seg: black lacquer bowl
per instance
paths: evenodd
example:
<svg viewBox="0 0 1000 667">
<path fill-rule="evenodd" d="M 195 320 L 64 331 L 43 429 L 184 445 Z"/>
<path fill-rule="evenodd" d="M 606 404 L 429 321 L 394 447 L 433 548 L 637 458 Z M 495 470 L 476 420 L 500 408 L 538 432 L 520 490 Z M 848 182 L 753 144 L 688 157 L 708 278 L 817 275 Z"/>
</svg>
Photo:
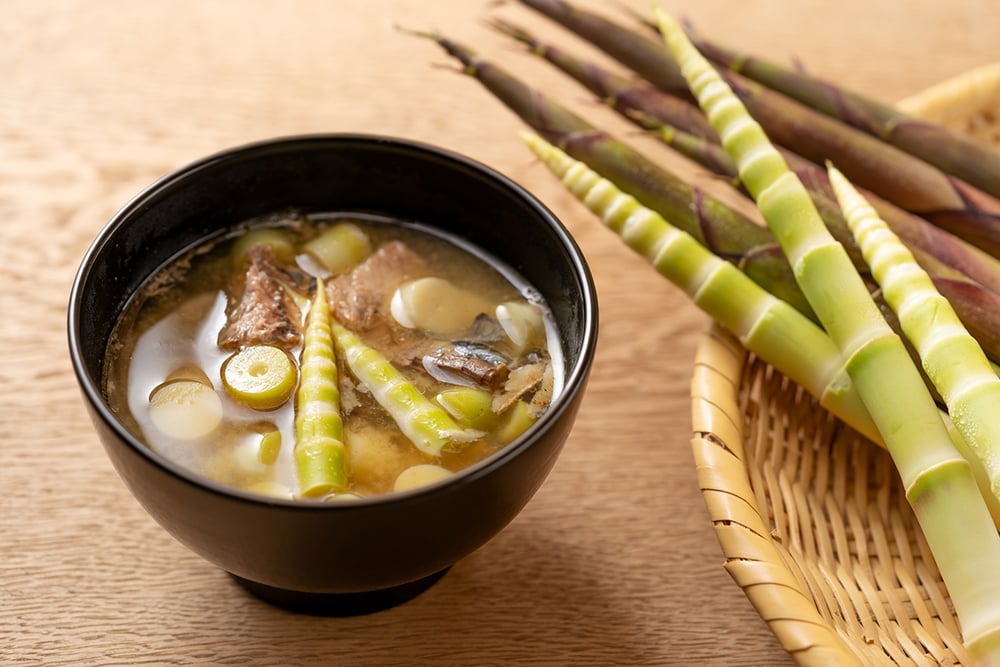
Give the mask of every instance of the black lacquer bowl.
<svg viewBox="0 0 1000 667">
<path fill-rule="evenodd" d="M 392 138 L 356 135 L 314 135 L 261 142 L 217 154 L 179 170 L 150 186 L 118 212 L 96 239 L 81 264 L 69 301 L 68 334 L 73 366 L 97 432 L 117 472 L 142 506 L 174 537 L 269 602 L 301 611 L 326 614 L 359 614 L 390 607 L 421 592 L 458 561 L 489 541 L 519 513 L 548 475 L 572 427 L 588 377 L 597 338 L 597 302 L 592 278 L 581 252 L 560 222 L 528 192 L 502 175 L 468 158 L 431 146 Z M 109 408 L 100 383 L 107 342 L 119 314 L 142 282 L 178 253 L 238 223 L 291 207 L 307 211 L 361 211 L 428 224 L 467 240 L 511 266 L 540 291 L 551 308 L 560 332 L 566 371 L 565 387 L 541 420 L 508 447 L 441 484 L 418 490 L 349 502 L 325 503 L 270 499 L 208 481 L 159 455 L 124 427 Z"/>
</svg>

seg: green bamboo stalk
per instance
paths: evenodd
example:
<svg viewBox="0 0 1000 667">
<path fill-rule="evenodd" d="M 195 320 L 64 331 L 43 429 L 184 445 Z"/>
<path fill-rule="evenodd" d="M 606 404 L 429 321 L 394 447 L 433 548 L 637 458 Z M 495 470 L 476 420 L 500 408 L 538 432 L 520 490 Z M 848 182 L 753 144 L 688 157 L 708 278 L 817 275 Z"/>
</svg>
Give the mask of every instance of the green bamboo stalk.
<svg viewBox="0 0 1000 667">
<path fill-rule="evenodd" d="M 393 419 L 403 433 L 419 450 L 432 457 L 439 457 L 445 449 L 476 438 L 481 434 L 463 430 L 442 407 L 429 399 L 379 352 L 366 344 L 356 335 L 333 320 L 331 329 L 338 353 L 348 366 L 355 377 L 367 387 L 373 397 Z"/>
<path fill-rule="evenodd" d="M 1000 295 L 1000 259 L 958 236 L 930 222 L 924 217 L 914 214 L 871 192 L 864 191 L 865 195 L 891 229 L 919 256 L 931 258 L 954 273 L 952 277 L 960 276 Z M 787 150 L 782 150 L 783 154 L 789 165 L 814 195 L 814 199 L 821 197 L 827 201 L 835 201 L 835 196 L 826 171 L 811 161 L 806 160 Z M 939 271 L 931 271 L 937 279 Z M 985 303 L 980 308 L 989 306 Z"/>
<path fill-rule="evenodd" d="M 959 318 L 991 360 L 1000 364 L 1000 262 L 992 256 L 918 217 L 868 193 L 873 205 L 886 223 L 906 244 L 918 263 L 929 275 L 935 287 L 952 305 Z M 800 159 L 789 152 L 782 151 L 791 168 L 805 183 L 815 206 L 834 237 L 843 244 L 857 267 L 867 272 L 860 252 L 837 202 L 827 176 L 813 163 Z M 734 162 L 722 159 L 711 147 L 720 149 L 728 159 L 724 149 L 701 138 L 662 126 L 662 138 L 665 143 L 716 173 L 738 182 L 738 171 Z M 891 312 L 882 311 L 896 331 L 900 331 Z"/>
<path fill-rule="evenodd" d="M 795 282 L 783 254 L 766 228 L 715 198 L 685 182 L 682 178 L 662 168 L 631 147 L 599 129 L 540 92 L 530 87 L 498 66 L 480 57 L 470 48 L 436 33 L 415 33 L 433 40 L 463 65 L 463 72 L 473 77 L 539 134 L 619 185 L 624 190 L 686 231 L 716 254 L 735 263 L 749 276 L 768 290 L 811 317 L 811 311 Z"/>
<path fill-rule="evenodd" d="M 1000 198 L 1000 153 L 986 144 L 939 125 L 918 119 L 904 113 L 893 106 L 790 68 L 721 46 L 706 39 L 699 38 L 694 41 L 704 55 L 719 65 L 741 74 L 767 87 L 780 92 L 810 107 L 879 138 L 959 178 L 996 198 Z"/>
<path fill-rule="evenodd" d="M 1000 664 L 1000 586 L 1000 540 L 968 462 L 955 449 L 946 426 L 901 341 L 883 319 L 843 247 L 827 231 L 806 190 L 739 99 L 668 14 L 657 7 L 656 16 L 666 42 L 697 99 L 740 168 L 741 177 L 788 256 L 800 284 L 818 317 L 846 360 L 846 369 L 883 437 L 954 604 L 970 652 L 984 664 Z"/>
<path fill-rule="evenodd" d="M 930 275 L 935 285 L 953 305 L 963 323 L 971 330 L 991 359 L 1000 363 L 1000 260 L 977 247 L 871 193 L 866 193 L 867 197 L 885 222 L 906 244 L 919 263 Z M 817 208 L 831 232 L 847 249 L 853 260 L 859 252 L 836 200 L 827 174 L 815 164 L 779 147 L 789 166 L 805 184 Z M 723 148 L 700 137 L 689 134 L 651 119 L 646 126 L 659 129 L 662 142 L 713 172 L 738 184 L 738 168 Z"/>
<path fill-rule="evenodd" d="M 887 302 L 897 314 L 904 333 L 915 346 L 927 375 L 942 397 L 953 422 L 984 466 L 994 494 L 1000 497 L 1000 379 L 980 346 L 964 326 L 950 303 L 935 287 L 929 275 L 920 266 L 907 248 L 864 198 L 836 168 L 830 166 L 830 177 L 840 205 L 873 275 L 881 286 Z"/>
<path fill-rule="evenodd" d="M 814 110 L 783 95 L 731 72 L 723 72 L 723 77 L 775 143 L 794 148 L 795 152 L 819 164 L 828 159 L 843 165 L 842 170 L 853 182 L 906 210 L 920 214 L 936 224 L 996 255 L 1000 255 L 1000 201 L 939 170 L 935 167 L 879 139 Z"/>
<path fill-rule="evenodd" d="M 919 213 L 935 224 L 995 255 L 1000 257 L 1000 200 L 953 177 L 902 150 L 730 71 L 721 73 L 774 143 L 792 148 L 801 155 L 819 164 L 832 159 L 854 183 L 907 210 Z M 563 0 L 520 0 L 526 5 L 549 17 L 591 42 L 650 82 L 668 91 L 677 91 L 675 78 L 676 62 L 665 49 L 650 48 L 647 36 L 627 29 L 597 14 L 580 9 Z"/>
<path fill-rule="evenodd" d="M 296 436 L 294 452 L 300 495 L 307 497 L 318 497 L 345 490 L 348 483 L 337 371 L 331 334 L 331 319 L 322 279 L 317 279 L 316 293 L 308 312 L 300 368 L 300 382 L 296 394 L 294 423 Z"/>
<path fill-rule="evenodd" d="M 922 266 L 930 273 L 939 289 L 955 296 L 949 296 L 966 325 L 982 333 L 976 336 L 990 353 L 991 358 L 1000 361 L 1000 280 L 1000 260 L 974 245 L 867 191 L 866 197 L 889 227 L 903 240 Z M 849 229 L 837 203 L 827 173 L 817 165 L 784 148 L 778 147 L 789 166 L 806 186 L 828 227 L 838 240 L 846 245 L 853 258 L 854 241 L 850 234 L 844 235 L 842 231 Z M 715 173 L 738 182 L 738 169 L 730 158 L 728 162 L 717 154 L 705 139 L 682 133 L 664 125 L 661 129 L 663 141 Z"/>
<path fill-rule="evenodd" d="M 730 157 L 720 145 L 693 134 L 691 134 L 669 124 L 652 120 L 642 112 L 631 112 L 625 111 L 626 115 L 631 116 L 637 122 L 657 131 L 660 140 L 672 149 L 704 167 L 713 173 L 727 178 L 733 186 L 739 188 L 738 171 L 735 164 Z"/>
<path fill-rule="evenodd" d="M 695 304 L 734 334 L 743 345 L 805 388 L 826 408 L 874 442 L 881 442 L 881 438 L 845 372 L 839 352 L 825 333 L 809 319 L 753 282 L 731 264 L 714 255 L 694 238 L 616 187 L 612 181 L 533 134 L 523 134 L 526 144 L 572 193 L 592 211 L 633 250 L 647 259 L 660 274 L 685 291 Z"/>
</svg>

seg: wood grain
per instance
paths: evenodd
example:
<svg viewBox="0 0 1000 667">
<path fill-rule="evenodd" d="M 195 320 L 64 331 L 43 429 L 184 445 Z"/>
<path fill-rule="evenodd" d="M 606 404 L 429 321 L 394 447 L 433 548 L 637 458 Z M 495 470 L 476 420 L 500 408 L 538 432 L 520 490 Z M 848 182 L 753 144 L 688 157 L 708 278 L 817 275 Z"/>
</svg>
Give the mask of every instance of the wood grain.
<svg viewBox="0 0 1000 667">
<path fill-rule="evenodd" d="M 768 665 L 790 662 L 721 566 L 722 558 L 699 494 L 690 450 L 689 379 L 694 347 L 707 328 L 707 319 L 606 232 L 537 165 L 516 139 L 519 122 L 430 44 L 396 30 L 436 28 L 466 41 L 671 167 L 713 188 L 713 181 L 636 132 L 559 75 L 534 62 L 482 23 L 493 11 L 607 61 L 516 3 L 397 0 L 194 1 L 164 3 L 4 0 L 0 13 L 0 487 L 0 663 L 16 665 L 322 665 Z M 432 142 L 482 160 L 529 187 L 565 221 L 587 255 L 598 283 L 602 328 L 596 364 L 577 426 L 547 483 L 509 528 L 412 603 L 375 615 L 345 620 L 290 615 L 249 597 L 227 577 L 176 543 L 143 512 L 113 472 L 87 419 L 70 366 L 65 339 L 65 305 L 76 269 L 88 245 L 114 211 L 154 178 L 211 152 L 266 137 L 324 131 L 383 133 Z M 989 0 L 744 1 L 663 2 L 716 38 L 786 61 L 795 58 L 816 72 L 891 101 L 964 70 L 1000 59 L 1000 6 Z M 582 3 L 620 17 L 618 3 Z M 624 3 L 645 12 L 643 1 Z"/>
</svg>

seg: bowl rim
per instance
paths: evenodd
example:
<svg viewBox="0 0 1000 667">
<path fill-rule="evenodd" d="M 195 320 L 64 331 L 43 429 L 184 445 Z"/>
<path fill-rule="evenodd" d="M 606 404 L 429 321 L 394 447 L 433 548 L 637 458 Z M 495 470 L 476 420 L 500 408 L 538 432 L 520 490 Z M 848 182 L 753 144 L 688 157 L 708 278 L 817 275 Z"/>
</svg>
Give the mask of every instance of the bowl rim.
<svg viewBox="0 0 1000 667">
<path fill-rule="evenodd" d="M 345 511 L 375 506 L 383 507 L 473 483 L 532 446 L 537 438 L 574 405 L 577 394 L 583 391 L 595 356 L 599 326 L 597 289 L 584 254 L 574 238 L 559 218 L 533 194 L 514 180 L 487 164 L 451 149 L 418 140 L 386 135 L 348 132 L 287 135 L 247 142 L 217 151 L 166 173 L 141 189 L 108 219 L 87 249 L 74 276 L 67 307 L 67 338 L 71 360 L 77 382 L 94 418 L 98 419 L 134 452 L 171 476 L 205 491 L 239 501 L 306 512 L 327 511 Z M 449 163 L 508 191 L 546 222 L 568 254 L 573 274 L 581 287 L 581 330 L 580 353 L 575 363 L 567 367 L 563 389 L 548 407 L 543 417 L 520 436 L 497 451 L 444 480 L 411 490 L 378 494 L 341 503 L 265 496 L 206 478 L 161 454 L 129 431 L 114 414 L 104 399 L 99 380 L 88 373 L 83 357 L 79 327 L 82 317 L 83 288 L 102 249 L 122 226 L 154 196 L 199 176 L 202 171 L 221 162 L 232 161 L 269 151 L 287 151 L 299 144 L 306 146 L 320 143 L 365 144 L 403 151 Z"/>
</svg>

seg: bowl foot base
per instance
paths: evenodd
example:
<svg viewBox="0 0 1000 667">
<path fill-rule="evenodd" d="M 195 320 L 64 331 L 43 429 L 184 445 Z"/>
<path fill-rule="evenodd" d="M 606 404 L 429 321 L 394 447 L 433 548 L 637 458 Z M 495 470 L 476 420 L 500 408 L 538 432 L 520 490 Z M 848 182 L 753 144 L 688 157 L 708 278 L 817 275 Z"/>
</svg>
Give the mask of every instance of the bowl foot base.
<svg viewBox="0 0 1000 667">
<path fill-rule="evenodd" d="M 449 569 L 445 569 L 415 581 L 384 589 L 355 593 L 314 593 L 279 588 L 248 580 L 230 573 L 231 577 L 249 592 L 264 601 L 287 610 L 308 615 L 341 617 L 363 615 L 385 610 L 409 601 L 424 592 L 440 579 Z"/>
</svg>

